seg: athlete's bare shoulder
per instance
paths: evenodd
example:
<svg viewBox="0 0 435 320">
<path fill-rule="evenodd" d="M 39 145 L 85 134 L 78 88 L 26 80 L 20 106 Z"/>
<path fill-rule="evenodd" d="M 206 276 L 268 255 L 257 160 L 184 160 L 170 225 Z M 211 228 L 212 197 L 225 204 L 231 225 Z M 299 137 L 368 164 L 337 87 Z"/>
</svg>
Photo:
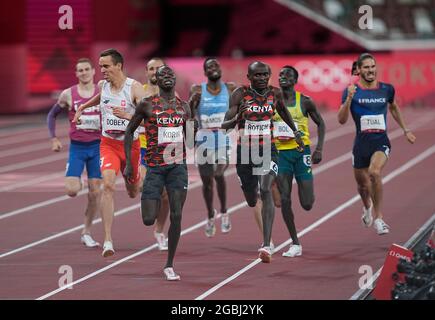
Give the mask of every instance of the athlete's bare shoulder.
<svg viewBox="0 0 435 320">
<path fill-rule="evenodd" d="M 203 93 L 202 92 L 202 88 L 201 85 L 195 84 L 194 83 L 191 87 L 190 91 L 190 95 L 199 94 Z"/>
<path fill-rule="evenodd" d="M 59 96 L 58 101 L 57 103 L 63 108 L 68 108 L 72 106 L 72 96 L 71 87 L 62 91 L 60 95 Z"/>
<path fill-rule="evenodd" d="M 226 85 L 229 91 L 232 92 L 237 88 L 237 87 L 236 83 L 232 82 L 226 82 Z"/>
</svg>

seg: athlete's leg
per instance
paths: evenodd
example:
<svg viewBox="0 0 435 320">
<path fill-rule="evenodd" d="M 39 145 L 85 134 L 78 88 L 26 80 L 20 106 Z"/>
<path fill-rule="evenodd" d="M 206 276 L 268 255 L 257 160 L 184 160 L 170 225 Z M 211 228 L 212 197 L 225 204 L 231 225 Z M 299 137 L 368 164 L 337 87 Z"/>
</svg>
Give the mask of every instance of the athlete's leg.
<svg viewBox="0 0 435 320">
<path fill-rule="evenodd" d="M 217 191 L 220 202 L 221 213 L 225 213 L 227 212 L 226 199 L 226 182 L 224 174 L 225 170 L 228 168 L 228 164 L 217 164 L 216 167 L 215 174 L 214 172 L 214 177 L 216 184 Z"/>
<path fill-rule="evenodd" d="M 294 214 L 292 210 L 292 202 L 291 198 L 292 186 L 293 175 L 285 173 L 284 174 L 280 173 L 277 178 L 278 180 L 279 188 L 281 195 L 281 206 L 282 204 L 281 210 L 283 218 L 285 222 L 290 235 L 295 245 L 299 245 L 299 240 L 297 236 L 297 233 L 294 220 Z"/>
<path fill-rule="evenodd" d="M 254 208 L 254 217 L 257 225 L 259 229 L 261 234 L 263 234 L 263 230 L 262 211 L 262 200 L 260 199 L 258 199 L 256 204 Z"/>
<path fill-rule="evenodd" d="M 82 146 L 72 143 L 71 142 L 69 150 L 69 158 L 67 164 L 66 174 L 65 181 L 65 187 L 67 195 L 71 197 L 75 197 L 82 188 L 81 175 L 84 169 L 86 161 L 87 154 L 86 153 L 86 149 Z"/>
<path fill-rule="evenodd" d="M 213 164 L 203 164 L 198 166 L 198 168 L 202 182 L 202 191 L 206 206 L 207 209 L 208 219 L 210 219 L 214 218 L 213 195 Z"/>
<path fill-rule="evenodd" d="M 298 188 L 298 192 L 300 203 L 303 209 L 307 211 L 311 210 L 313 206 L 315 199 L 314 193 L 313 180 L 311 179 L 305 180 L 297 179 Z"/>
<path fill-rule="evenodd" d="M 167 218 L 169 214 L 169 201 L 168 194 L 165 187 L 164 187 L 161 197 L 159 212 L 158 211 L 156 223 L 155 232 L 159 233 L 163 233 L 164 231 L 164 226 L 166 222 Z"/>
<path fill-rule="evenodd" d="M 273 180 L 275 181 L 272 184 L 272 192 L 273 200 L 275 207 L 280 208 L 281 208 L 281 198 L 280 193 L 278 187 L 277 180 Z"/>
<path fill-rule="evenodd" d="M 357 183 L 357 188 L 365 208 L 369 209 L 372 203 L 371 200 L 371 185 L 370 178 L 368 174 L 368 168 L 364 168 L 358 169 L 354 168 L 354 173 L 355 179 Z"/>
<path fill-rule="evenodd" d="M 101 216 L 103 221 L 105 237 L 104 240 L 112 242 L 111 231 L 113 222 L 114 210 L 114 198 L 116 175 L 116 171 L 110 169 L 102 171 L 103 181 L 103 189 L 101 197 Z"/>
<path fill-rule="evenodd" d="M 173 266 L 173 262 L 179 240 L 181 233 L 181 225 L 182 211 L 187 194 L 187 190 L 176 189 L 170 190 L 169 188 L 168 192 L 170 211 L 170 226 L 168 232 L 168 255 L 166 264 L 165 268 Z"/>
<path fill-rule="evenodd" d="M 84 227 L 81 234 L 91 234 L 91 229 L 92 223 L 96 216 L 100 206 L 101 194 L 101 179 L 95 179 L 93 178 L 88 180 L 88 186 L 89 190 L 88 195 L 88 201 L 85 213 L 84 223 Z"/>
<path fill-rule="evenodd" d="M 71 197 L 75 197 L 82 188 L 81 178 L 79 177 L 67 176 L 65 179 L 65 187 L 67 195 Z"/>
<path fill-rule="evenodd" d="M 168 232 L 168 255 L 165 268 L 173 266 L 173 262 L 176 250 L 181 233 L 181 220 L 183 207 L 186 199 L 188 182 L 187 164 L 179 164 L 171 168 L 167 175 L 166 184 L 166 188 L 168 193 L 170 210 L 170 226 Z"/>
<path fill-rule="evenodd" d="M 383 151 L 377 151 L 372 155 L 369 168 L 368 169 L 368 176 L 370 177 L 371 185 L 371 197 L 373 201 L 373 211 L 374 219 L 380 218 L 381 220 L 383 216 L 381 209 L 383 195 L 383 191 L 382 178 L 381 172 L 383 168 L 387 162 L 387 157 Z"/>
<path fill-rule="evenodd" d="M 260 191 L 262 203 L 262 210 L 263 232 L 263 245 L 267 247 L 270 246 L 270 241 L 272 232 L 272 228 L 274 219 L 274 208 L 272 195 L 271 188 L 272 183 L 276 177 L 273 174 L 269 173 L 260 177 Z"/>
</svg>

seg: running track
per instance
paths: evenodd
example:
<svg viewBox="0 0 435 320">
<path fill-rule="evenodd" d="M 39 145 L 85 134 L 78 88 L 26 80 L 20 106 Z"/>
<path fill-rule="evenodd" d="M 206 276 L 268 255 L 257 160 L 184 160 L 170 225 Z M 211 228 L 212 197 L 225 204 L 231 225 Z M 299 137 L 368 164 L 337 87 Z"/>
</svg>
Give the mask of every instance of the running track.
<svg viewBox="0 0 435 320">
<path fill-rule="evenodd" d="M 190 192 L 184 208 L 182 225 L 183 231 L 175 260 L 175 268 L 182 278 L 181 282 L 169 283 L 163 279 L 162 268 L 166 259 L 166 252 L 157 251 L 151 228 L 142 225 L 138 207 L 139 199 L 128 199 L 122 183 L 118 184 L 115 201 L 118 214 L 114 221 L 113 235 L 116 254 L 108 259 L 101 258 L 101 249 L 87 249 L 79 243 L 86 193 L 71 200 L 63 195 L 63 172 L 67 155 L 67 123 L 59 121 L 57 131 L 64 145 L 62 153 L 51 153 L 43 116 L 1 118 L 0 123 L 0 299 L 179 299 L 349 299 L 358 289 L 359 270 L 360 265 L 371 265 L 374 272 L 381 267 L 387 250 L 392 243 L 404 244 L 435 212 L 433 168 L 435 164 L 435 109 L 404 110 L 405 119 L 418 138 L 415 146 L 407 143 L 393 120 L 389 119 L 392 156 L 385 169 L 384 206 L 385 221 L 392 227 L 390 235 L 378 236 L 373 229 L 363 228 L 360 223 L 361 204 L 357 195 L 351 167 L 350 152 L 354 134 L 353 123 L 339 126 L 333 113 L 324 113 L 327 132 L 323 161 L 314 167 L 316 200 L 314 208 L 308 214 L 301 209 L 296 196 L 292 198 L 304 256 L 292 259 L 281 257 L 283 250 L 287 248 L 289 237 L 281 217 L 280 209 L 276 210 L 273 240 L 278 249 L 270 265 L 259 263 L 256 251 L 263 240 L 254 221 L 252 210 L 245 205 L 234 170 L 228 170 L 228 205 L 232 212 L 233 230 L 225 236 L 218 230 L 214 238 L 206 238 L 204 234 L 205 212 L 197 169 L 189 165 Z M 59 268 L 64 265 L 71 266 L 73 271 L 73 289 L 59 288 Z M 102 224 L 97 222 L 92 230 L 96 239 L 102 242 Z"/>
</svg>

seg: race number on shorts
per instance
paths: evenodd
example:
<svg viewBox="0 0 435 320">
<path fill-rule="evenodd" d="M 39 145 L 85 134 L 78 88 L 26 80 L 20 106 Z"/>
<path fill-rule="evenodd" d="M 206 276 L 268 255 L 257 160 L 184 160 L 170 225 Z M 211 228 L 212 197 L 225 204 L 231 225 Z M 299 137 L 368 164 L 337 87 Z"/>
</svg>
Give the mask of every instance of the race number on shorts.
<svg viewBox="0 0 435 320">
<path fill-rule="evenodd" d="M 361 131 L 364 132 L 382 132 L 386 130 L 386 126 L 385 122 L 384 115 L 380 114 L 381 115 L 367 115 L 361 116 L 360 122 L 361 126 Z"/>
</svg>

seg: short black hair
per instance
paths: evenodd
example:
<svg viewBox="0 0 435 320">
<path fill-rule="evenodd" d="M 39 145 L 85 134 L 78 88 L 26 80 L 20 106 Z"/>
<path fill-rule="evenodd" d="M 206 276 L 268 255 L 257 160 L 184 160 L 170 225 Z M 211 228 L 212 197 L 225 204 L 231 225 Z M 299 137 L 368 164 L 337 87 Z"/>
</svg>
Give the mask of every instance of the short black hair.
<svg viewBox="0 0 435 320">
<path fill-rule="evenodd" d="M 160 70 L 164 70 L 162 69 L 167 68 L 171 70 L 172 71 L 174 70 L 167 65 L 163 64 L 164 65 L 159 66 L 156 71 L 156 77 L 160 72 Z"/>
<path fill-rule="evenodd" d="M 215 60 L 218 61 L 216 57 L 207 57 L 204 61 L 203 66 L 203 70 L 206 71 L 206 66 L 207 62 L 211 60 Z"/>
<path fill-rule="evenodd" d="M 352 63 L 351 74 L 352 76 L 356 73 L 357 69 L 357 61 L 355 61 Z"/>
<path fill-rule="evenodd" d="M 111 48 L 105 50 L 100 53 L 100 57 L 109 56 L 111 56 L 112 60 L 115 65 L 119 63 L 123 64 L 122 65 L 121 70 L 124 64 L 124 60 L 123 57 L 120 52 L 115 49 Z"/>
<path fill-rule="evenodd" d="M 271 66 L 263 62 L 259 61 L 255 61 L 251 63 L 248 66 L 248 74 L 251 74 L 253 66 L 256 64 L 258 64 L 258 65 L 267 67 L 270 75 L 271 75 L 272 71 L 270 67 Z"/>
<path fill-rule="evenodd" d="M 283 69 L 289 69 L 293 70 L 294 74 L 295 74 L 295 78 L 296 82 L 297 82 L 299 75 L 299 74 L 295 67 L 294 67 L 290 65 L 286 65 L 281 68 Z"/>
<path fill-rule="evenodd" d="M 375 60 L 374 56 L 372 54 L 368 53 L 363 53 L 358 57 L 357 64 L 357 65 L 359 69 L 362 65 L 363 61 L 367 59 L 371 59 Z"/>
</svg>

